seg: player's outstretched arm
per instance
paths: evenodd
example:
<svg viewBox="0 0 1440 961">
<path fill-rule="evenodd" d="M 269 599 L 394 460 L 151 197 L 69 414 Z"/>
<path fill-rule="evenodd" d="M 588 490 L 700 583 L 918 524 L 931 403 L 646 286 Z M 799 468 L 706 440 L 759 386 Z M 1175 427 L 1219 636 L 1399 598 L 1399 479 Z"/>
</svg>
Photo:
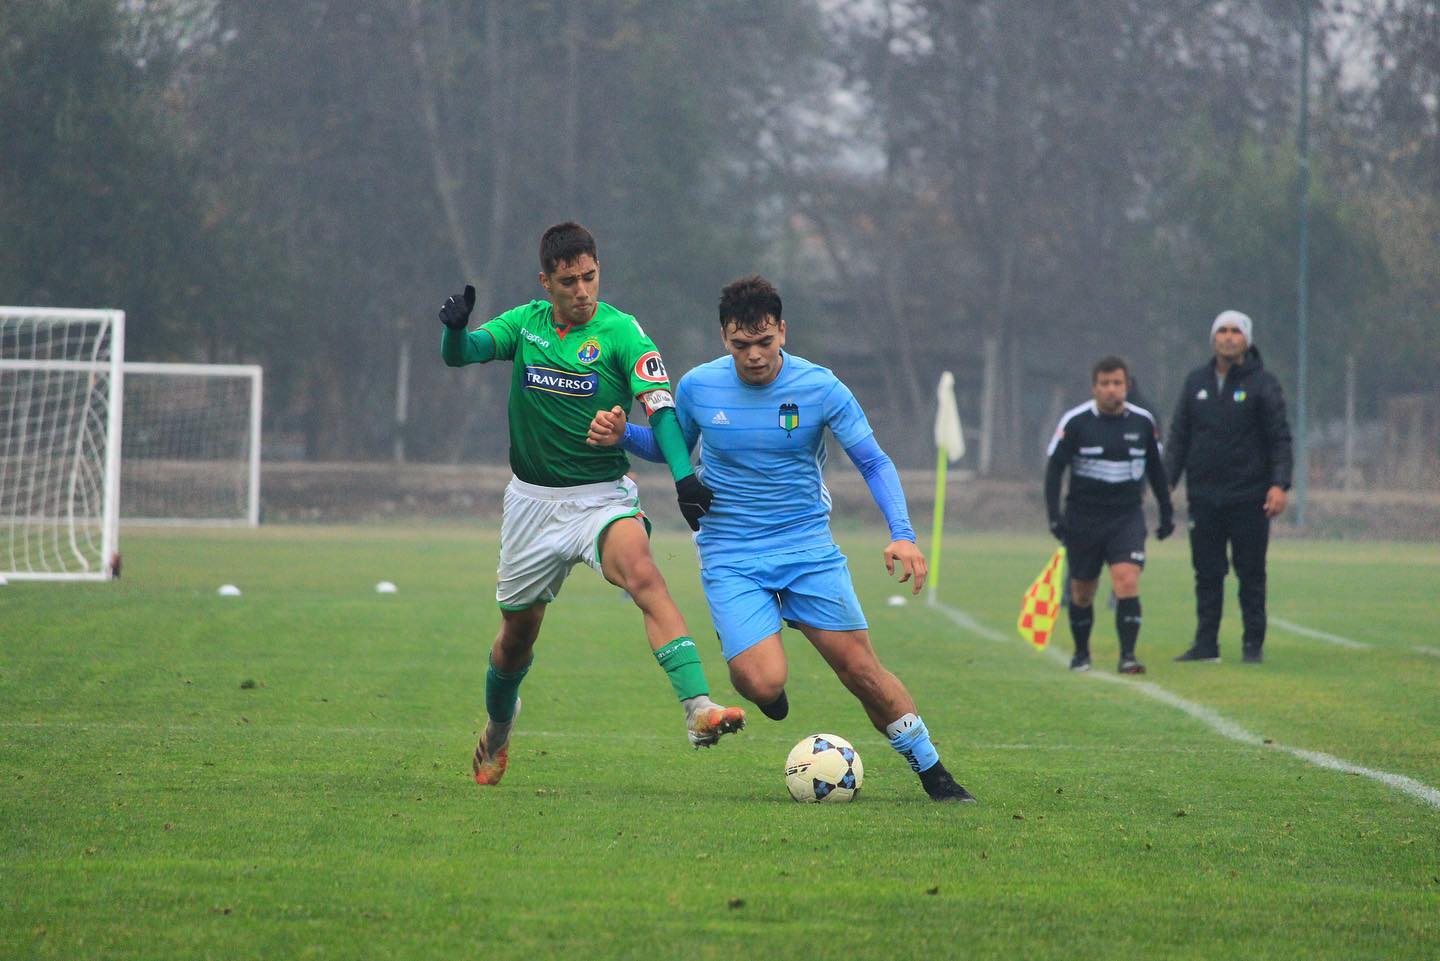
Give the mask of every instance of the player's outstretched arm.
<svg viewBox="0 0 1440 961">
<path fill-rule="evenodd" d="M 441 349 L 443 359 L 447 366 L 457 367 L 472 363 L 485 363 L 495 358 L 495 347 L 493 336 L 481 329 L 467 335 L 466 330 L 476 299 L 475 287 L 467 284 L 462 294 L 449 296 L 439 311 L 439 318 L 444 326 Z"/>
<path fill-rule="evenodd" d="M 866 482 L 876 503 L 886 520 L 892 541 L 905 541 L 914 542 L 915 536 L 908 513 L 908 508 L 898 473 L 892 461 L 874 439 L 873 433 L 845 450 L 847 454 Z"/>
<path fill-rule="evenodd" d="M 898 566 L 902 573 L 900 582 L 912 581 L 912 594 L 919 594 L 929 571 L 926 559 L 915 543 L 915 535 L 908 514 L 908 508 L 898 474 L 893 462 L 875 441 L 872 434 L 845 450 L 847 454 L 865 480 L 889 527 L 891 540 L 883 552 L 887 571 L 893 576 Z"/>
</svg>

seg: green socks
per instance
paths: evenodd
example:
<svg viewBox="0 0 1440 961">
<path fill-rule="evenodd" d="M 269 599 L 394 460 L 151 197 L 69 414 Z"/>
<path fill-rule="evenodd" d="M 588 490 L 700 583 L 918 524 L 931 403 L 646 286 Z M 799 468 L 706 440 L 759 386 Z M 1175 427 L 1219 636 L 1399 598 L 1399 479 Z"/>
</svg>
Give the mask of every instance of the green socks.
<svg viewBox="0 0 1440 961">
<path fill-rule="evenodd" d="M 695 643 L 690 637 L 680 637 L 654 652 L 655 659 L 665 671 L 680 701 L 708 694 L 709 689 Z M 507 724 L 513 720 L 520 685 L 530 668 L 528 664 L 518 671 L 508 672 L 499 670 L 492 664 L 487 668 L 485 690 L 486 710 L 490 719 L 498 724 Z"/>
<path fill-rule="evenodd" d="M 694 641 L 689 636 L 682 636 L 653 652 L 656 660 L 665 671 L 677 696 L 682 702 L 691 698 L 708 694 L 708 686 Z"/>
<path fill-rule="evenodd" d="M 520 684 L 530 668 L 530 664 L 515 672 L 504 672 L 496 669 L 492 663 L 488 668 L 486 676 L 486 708 L 489 718 L 499 724 L 507 724 L 513 720 Z"/>
</svg>

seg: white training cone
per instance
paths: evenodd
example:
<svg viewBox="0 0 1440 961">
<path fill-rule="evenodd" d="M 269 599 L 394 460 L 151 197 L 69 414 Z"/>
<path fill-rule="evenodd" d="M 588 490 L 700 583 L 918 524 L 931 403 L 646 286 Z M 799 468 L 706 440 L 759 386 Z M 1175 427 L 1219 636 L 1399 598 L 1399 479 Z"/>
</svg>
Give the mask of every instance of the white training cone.
<svg viewBox="0 0 1440 961">
<path fill-rule="evenodd" d="M 375 585 L 375 592 L 383 594 L 390 594 L 397 593 L 397 587 L 393 582 L 385 581 L 381 581 Z"/>
<path fill-rule="evenodd" d="M 220 587 L 217 592 L 221 596 L 240 596 L 241 592 L 239 588 L 232 584 L 225 584 Z"/>
</svg>

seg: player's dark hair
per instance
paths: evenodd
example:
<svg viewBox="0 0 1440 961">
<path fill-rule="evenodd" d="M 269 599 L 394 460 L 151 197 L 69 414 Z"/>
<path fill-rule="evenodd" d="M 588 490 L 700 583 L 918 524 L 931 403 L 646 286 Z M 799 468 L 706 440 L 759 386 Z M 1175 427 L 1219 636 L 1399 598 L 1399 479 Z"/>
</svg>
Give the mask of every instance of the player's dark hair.
<svg viewBox="0 0 1440 961">
<path fill-rule="evenodd" d="M 1108 373 L 1118 370 L 1125 373 L 1128 386 L 1130 379 L 1128 366 L 1124 359 L 1116 355 L 1108 355 L 1096 362 L 1092 369 L 1092 385 L 1101 373 Z"/>
<path fill-rule="evenodd" d="M 564 222 L 550 227 L 543 233 L 540 243 L 539 255 L 542 271 L 548 275 L 561 263 L 573 262 L 586 253 L 598 261 L 597 249 L 595 239 L 587 229 L 575 222 Z"/>
<path fill-rule="evenodd" d="M 782 301 L 775 287 L 763 277 L 755 275 L 733 281 L 722 289 L 718 306 L 719 319 L 722 329 L 732 323 L 742 330 L 757 334 L 765 325 L 768 317 L 772 317 L 777 324 L 782 320 Z"/>
</svg>

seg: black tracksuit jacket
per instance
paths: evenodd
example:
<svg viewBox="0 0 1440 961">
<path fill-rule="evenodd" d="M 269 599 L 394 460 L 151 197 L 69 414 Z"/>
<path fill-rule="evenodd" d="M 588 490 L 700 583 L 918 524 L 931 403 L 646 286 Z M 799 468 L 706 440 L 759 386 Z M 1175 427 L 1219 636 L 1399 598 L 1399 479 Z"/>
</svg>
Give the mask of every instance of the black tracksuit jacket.
<svg viewBox="0 0 1440 961">
<path fill-rule="evenodd" d="M 1221 506 L 1263 501 L 1270 486 L 1290 489 L 1293 462 L 1292 443 L 1281 386 L 1277 378 L 1265 369 L 1257 348 L 1251 346 L 1241 364 L 1228 370 L 1223 385 L 1218 385 L 1213 359 L 1188 374 L 1173 415 L 1164 460 L 1172 486 L 1188 473 L 1187 492 L 1189 500 Z"/>
</svg>

